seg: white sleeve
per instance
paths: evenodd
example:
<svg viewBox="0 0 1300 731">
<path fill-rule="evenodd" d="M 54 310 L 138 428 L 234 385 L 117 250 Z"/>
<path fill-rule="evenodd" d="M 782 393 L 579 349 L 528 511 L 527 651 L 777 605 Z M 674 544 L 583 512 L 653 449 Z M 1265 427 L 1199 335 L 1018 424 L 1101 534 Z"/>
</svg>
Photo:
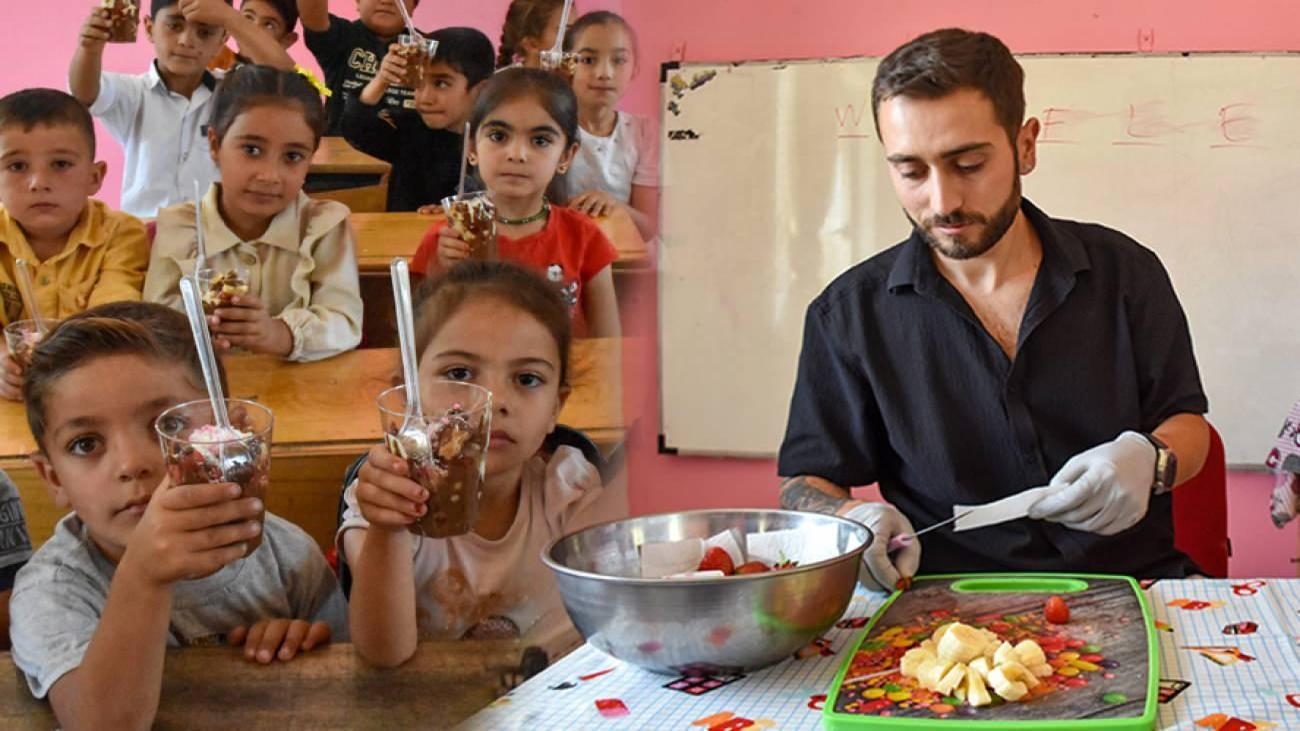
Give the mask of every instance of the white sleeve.
<svg viewBox="0 0 1300 731">
<path fill-rule="evenodd" d="M 100 119 L 115 139 L 124 144 L 134 127 L 147 90 L 147 78 L 139 75 L 131 75 L 108 72 L 101 72 L 98 95 L 89 110 L 92 115 Z"/>
</svg>

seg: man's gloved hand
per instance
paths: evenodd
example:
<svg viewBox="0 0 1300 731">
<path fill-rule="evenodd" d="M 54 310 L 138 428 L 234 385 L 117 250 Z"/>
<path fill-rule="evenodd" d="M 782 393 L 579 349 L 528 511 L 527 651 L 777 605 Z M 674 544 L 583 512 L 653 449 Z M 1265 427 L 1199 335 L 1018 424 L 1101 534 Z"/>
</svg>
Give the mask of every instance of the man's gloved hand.
<svg viewBox="0 0 1300 731">
<path fill-rule="evenodd" d="M 1072 529 L 1106 535 L 1118 533 L 1138 523 L 1146 514 L 1155 476 L 1156 450 L 1153 444 L 1140 434 L 1128 430 L 1112 441 L 1092 448 L 1073 457 L 1053 477 L 1051 485 L 1058 490 L 1040 500 L 1028 510 L 1028 518 L 1058 522 Z"/>
<path fill-rule="evenodd" d="M 901 578 L 910 579 L 918 571 L 921 555 L 920 540 L 909 540 L 904 547 L 891 557 L 888 552 L 888 544 L 897 536 L 904 535 L 910 538 L 914 532 L 912 524 L 897 508 L 885 502 L 864 502 L 844 513 L 843 517 L 859 522 L 869 528 L 873 534 L 871 543 L 863 554 L 859 572 L 859 583 L 870 589 L 893 593 Z"/>
</svg>

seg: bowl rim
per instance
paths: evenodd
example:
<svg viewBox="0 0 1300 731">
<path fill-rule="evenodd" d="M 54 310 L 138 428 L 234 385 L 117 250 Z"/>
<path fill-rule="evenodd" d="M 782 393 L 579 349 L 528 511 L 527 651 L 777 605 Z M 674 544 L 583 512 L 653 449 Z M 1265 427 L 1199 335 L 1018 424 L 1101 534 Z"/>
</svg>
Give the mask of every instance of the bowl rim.
<svg viewBox="0 0 1300 731">
<path fill-rule="evenodd" d="M 605 582 L 626 585 L 688 586 L 717 583 L 729 583 L 811 572 L 851 558 L 858 559 L 874 541 L 874 532 L 865 525 L 839 515 L 780 509 L 746 508 L 742 509 L 698 509 L 682 511 L 671 511 L 620 518 L 592 524 L 549 541 L 541 552 L 542 562 L 553 572 L 583 579 L 598 579 Z M 610 576 L 564 566 L 552 559 L 551 553 L 559 543 L 575 535 L 606 526 L 631 520 L 677 515 L 704 515 L 717 513 L 738 514 L 780 514 L 820 516 L 845 525 L 862 533 L 864 540 L 860 546 L 840 556 L 788 569 L 751 574 L 716 577 L 687 577 L 671 579 L 658 578 Z"/>
</svg>

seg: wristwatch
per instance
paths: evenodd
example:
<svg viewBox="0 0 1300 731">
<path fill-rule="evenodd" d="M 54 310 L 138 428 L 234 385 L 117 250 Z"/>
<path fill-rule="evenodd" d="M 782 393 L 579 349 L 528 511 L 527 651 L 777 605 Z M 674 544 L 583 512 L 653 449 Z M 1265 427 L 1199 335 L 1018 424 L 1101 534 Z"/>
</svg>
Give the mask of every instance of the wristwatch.
<svg viewBox="0 0 1300 731">
<path fill-rule="evenodd" d="M 1141 433 L 1146 438 L 1156 450 L 1156 457 L 1152 489 L 1154 494 L 1159 495 L 1167 493 L 1173 489 L 1176 477 L 1177 467 L 1177 456 L 1168 446 L 1165 442 L 1151 433 Z"/>
</svg>

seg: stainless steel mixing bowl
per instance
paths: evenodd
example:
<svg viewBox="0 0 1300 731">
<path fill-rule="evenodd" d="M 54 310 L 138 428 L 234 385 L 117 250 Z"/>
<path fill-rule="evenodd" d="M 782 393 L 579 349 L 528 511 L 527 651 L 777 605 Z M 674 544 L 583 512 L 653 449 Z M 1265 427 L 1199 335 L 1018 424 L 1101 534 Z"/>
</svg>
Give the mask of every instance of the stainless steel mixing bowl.
<svg viewBox="0 0 1300 731">
<path fill-rule="evenodd" d="M 655 672 L 670 674 L 750 672 L 787 658 L 829 628 L 845 612 L 856 584 L 860 556 L 872 539 L 870 530 L 854 521 L 827 515 L 779 510 L 701 510 L 638 517 L 594 526 L 553 541 L 543 552 L 543 561 L 554 572 L 567 612 L 582 635 L 593 645 L 612 656 Z M 743 534 L 790 529 L 805 531 L 834 531 L 838 557 L 781 571 L 721 578 L 641 579 L 639 548 L 646 543 L 710 537 L 731 527 Z"/>
</svg>

